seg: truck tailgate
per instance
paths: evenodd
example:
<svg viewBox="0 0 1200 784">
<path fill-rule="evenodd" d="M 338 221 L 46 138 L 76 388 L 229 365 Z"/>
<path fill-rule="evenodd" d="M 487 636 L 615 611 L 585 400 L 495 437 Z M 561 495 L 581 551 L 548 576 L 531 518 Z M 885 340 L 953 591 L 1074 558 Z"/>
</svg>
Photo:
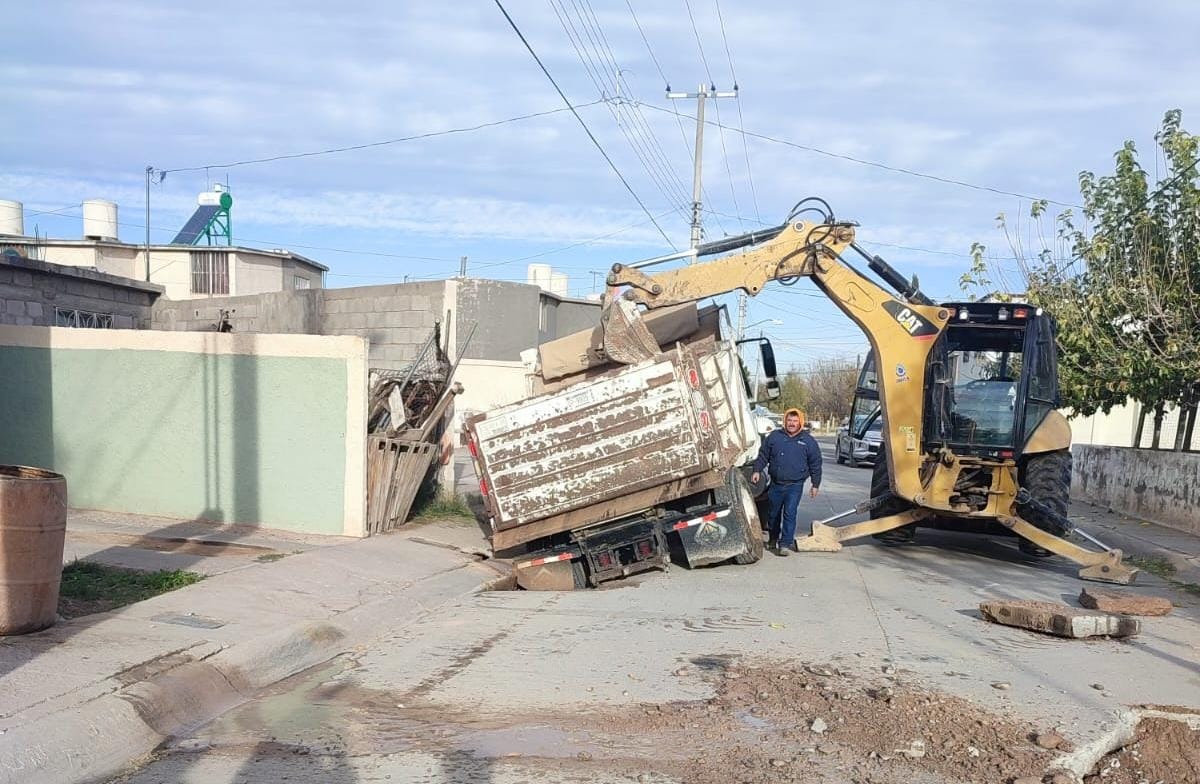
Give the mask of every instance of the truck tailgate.
<svg viewBox="0 0 1200 784">
<path fill-rule="evenodd" d="M 707 471 L 715 455 L 710 415 L 702 389 L 689 387 L 687 376 L 699 371 L 679 358 L 662 358 L 631 366 L 622 372 L 498 409 L 468 422 L 496 530 L 503 530 Z M 700 429 L 701 413 L 708 428 Z"/>
</svg>

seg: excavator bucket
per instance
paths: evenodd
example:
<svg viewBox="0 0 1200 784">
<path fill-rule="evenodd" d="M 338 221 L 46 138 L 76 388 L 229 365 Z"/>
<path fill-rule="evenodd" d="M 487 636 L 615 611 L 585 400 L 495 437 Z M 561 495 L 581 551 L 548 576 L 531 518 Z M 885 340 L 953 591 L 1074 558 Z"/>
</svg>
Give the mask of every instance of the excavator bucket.
<svg viewBox="0 0 1200 784">
<path fill-rule="evenodd" d="M 603 335 L 603 348 L 606 355 L 613 361 L 625 364 L 635 364 L 656 356 L 661 350 L 659 345 L 643 321 L 636 304 L 627 300 L 619 298 L 608 301 L 601 315 L 601 324 Z"/>
</svg>

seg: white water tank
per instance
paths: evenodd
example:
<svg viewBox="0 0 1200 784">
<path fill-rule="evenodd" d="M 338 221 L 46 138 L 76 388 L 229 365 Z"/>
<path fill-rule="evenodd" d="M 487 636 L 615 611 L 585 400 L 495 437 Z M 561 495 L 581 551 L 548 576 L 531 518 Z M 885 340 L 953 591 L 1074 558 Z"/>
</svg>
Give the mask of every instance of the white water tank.
<svg viewBox="0 0 1200 784">
<path fill-rule="evenodd" d="M 564 297 L 568 297 L 569 283 L 569 279 L 567 273 L 557 272 L 552 272 L 549 291 L 554 294 Z"/>
<path fill-rule="evenodd" d="M 83 233 L 85 239 L 92 239 L 116 241 L 118 237 L 118 209 L 117 204 L 106 200 L 96 199 L 90 199 L 82 202 L 83 214 Z"/>
<path fill-rule="evenodd" d="M 23 205 L 20 201 L 6 200 L 0 200 L 0 235 L 13 235 L 24 236 L 23 217 Z"/>
<path fill-rule="evenodd" d="M 527 268 L 527 284 L 531 285 L 535 285 L 544 290 L 549 291 L 551 287 L 552 275 L 553 274 L 551 264 L 529 264 Z"/>
</svg>

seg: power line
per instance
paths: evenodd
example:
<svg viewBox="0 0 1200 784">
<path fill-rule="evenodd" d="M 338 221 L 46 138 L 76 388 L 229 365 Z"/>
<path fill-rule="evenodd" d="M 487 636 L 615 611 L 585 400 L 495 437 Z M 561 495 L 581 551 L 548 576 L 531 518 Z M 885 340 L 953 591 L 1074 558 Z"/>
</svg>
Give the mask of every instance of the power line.
<svg viewBox="0 0 1200 784">
<path fill-rule="evenodd" d="M 601 103 L 603 98 L 589 103 L 573 106 L 568 103 L 567 107 L 554 109 L 468 126 L 418 134 L 386 140 L 342 147 L 297 153 L 285 154 L 226 163 L 159 170 L 162 174 L 201 171 L 212 169 L 224 169 L 283 160 L 312 157 L 379 147 L 428 138 L 470 132 L 487 128 L 568 111 L 574 112 L 578 108 L 585 108 Z"/>
<path fill-rule="evenodd" d="M 619 91 L 622 86 L 627 94 L 632 95 L 632 89 L 624 78 L 623 73 L 616 60 L 614 52 L 596 16 L 590 0 L 581 0 L 584 7 L 588 12 L 591 18 L 591 22 L 595 29 L 611 64 Z M 664 165 L 685 197 L 686 203 L 686 188 L 678 174 L 671 166 L 662 145 L 639 107 L 634 107 L 636 110 L 633 116 L 640 121 L 650 143 L 652 143 Z"/>
<path fill-rule="evenodd" d="M 738 81 L 731 54 L 720 4 L 720 0 L 714 0 L 725 50 L 736 92 L 738 89 Z M 741 136 L 745 155 L 748 180 L 750 187 L 756 217 L 761 222 L 761 217 L 749 154 L 747 138 L 743 132 Z M 737 105 L 739 120 L 739 130 L 744 129 L 744 118 L 740 97 Z"/>
<path fill-rule="evenodd" d="M 578 3 L 572 0 L 581 25 L 587 29 L 587 36 L 596 55 L 596 60 L 586 53 L 587 44 L 572 20 L 563 0 L 550 0 L 550 4 L 562 28 L 589 78 L 602 98 L 621 97 L 618 68 L 616 81 L 612 77 L 607 67 L 596 61 L 601 58 L 595 37 L 579 9 Z M 676 193 L 671 193 L 670 170 L 668 165 L 664 176 L 664 168 L 655 157 L 653 151 L 635 135 L 630 130 L 637 129 L 635 121 L 628 126 L 623 122 L 622 103 L 608 101 L 607 105 L 620 131 L 637 157 L 643 168 L 669 204 L 680 202 L 680 214 L 686 217 L 686 211 L 682 206 L 686 199 L 682 197 L 683 191 L 678 187 Z M 635 106 L 636 113 L 640 116 L 640 109 Z"/>
<path fill-rule="evenodd" d="M 828 157 L 847 161 L 892 172 L 975 190 L 1036 201 L 1041 201 L 1061 206 L 1082 209 L 1081 205 L 1010 191 L 957 179 L 927 173 L 902 167 L 898 167 L 857 157 L 833 152 L 809 145 L 802 144 L 743 129 L 726 128 L 746 136 L 787 146 Z M 670 111 L 650 104 L 641 103 L 646 107 L 663 112 Z M 725 127 L 711 121 L 705 123 Z"/>
<path fill-rule="evenodd" d="M 678 250 L 674 244 L 616 166 L 610 157 L 593 134 L 583 119 L 559 86 L 509 14 L 500 0 L 493 0 L 521 41 L 583 129 L 595 147 L 601 154 L 627 190 L 673 250 Z"/>
</svg>

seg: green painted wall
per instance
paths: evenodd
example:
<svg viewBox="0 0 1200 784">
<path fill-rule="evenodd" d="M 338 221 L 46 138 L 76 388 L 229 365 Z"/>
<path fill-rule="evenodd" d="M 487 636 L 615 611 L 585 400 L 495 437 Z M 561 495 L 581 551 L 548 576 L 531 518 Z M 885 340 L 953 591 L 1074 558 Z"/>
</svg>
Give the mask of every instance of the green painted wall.
<svg viewBox="0 0 1200 784">
<path fill-rule="evenodd" d="M 208 354 L 163 350 L 107 350 L 0 347 L 0 463 L 45 466 L 66 475 L 71 506 L 257 525 L 340 535 L 343 529 L 346 460 L 347 362 L 337 359 Z"/>
</svg>

